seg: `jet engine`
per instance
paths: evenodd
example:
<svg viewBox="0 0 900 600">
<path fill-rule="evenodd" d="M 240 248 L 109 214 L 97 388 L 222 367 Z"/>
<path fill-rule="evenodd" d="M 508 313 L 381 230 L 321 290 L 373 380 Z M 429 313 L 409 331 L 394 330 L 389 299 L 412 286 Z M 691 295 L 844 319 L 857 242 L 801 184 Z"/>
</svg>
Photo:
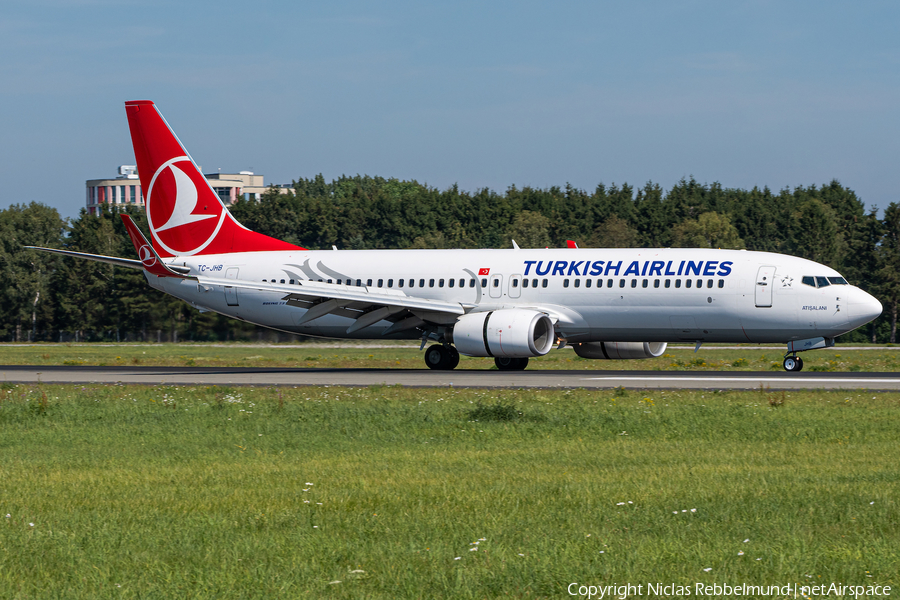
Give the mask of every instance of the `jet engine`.
<svg viewBox="0 0 900 600">
<path fill-rule="evenodd" d="M 553 322 L 546 314 L 535 310 L 517 309 L 502 309 L 494 311 L 471 313 L 459 317 L 452 331 L 452 341 L 459 353 L 469 356 L 482 357 L 490 356 L 497 357 L 522 358 L 546 355 L 552 347 L 555 337 Z"/>
<path fill-rule="evenodd" d="M 660 356 L 666 351 L 667 343 L 663 342 L 591 342 L 573 344 L 573 348 L 579 357 L 590 359 L 610 360 L 655 358 Z"/>
</svg>

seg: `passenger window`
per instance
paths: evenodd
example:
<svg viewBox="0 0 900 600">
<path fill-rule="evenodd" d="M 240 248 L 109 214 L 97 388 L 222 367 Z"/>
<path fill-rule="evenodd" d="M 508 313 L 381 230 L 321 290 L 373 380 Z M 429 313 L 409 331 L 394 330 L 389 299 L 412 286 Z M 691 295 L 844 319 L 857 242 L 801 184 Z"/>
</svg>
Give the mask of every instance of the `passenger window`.
<svg viewBox="0 0 900 600">
<path fill-rule="evenodd" d="M 675 282 L 675 288 L 680 288 L 681 286 L 681 281 L 680 279 L 676 279 Z"/>
<path fill-rule="evenodd" d="M 435 284 L 435 280 L 434 279 L 430 279 L 429 282 L 429 287 L 432 288 L 433 288 Z"/>
<path fill-rule="evenodd" d="M 465 280 L 462 278 L 460 278 L 459 281 L 459 287 L 462 288 L 465 286 Z"/>
<path fill-rule="evenodd" d="M 439 279 L 439 287 L 442 288 L 444 287 L 444 283 L 445 283 L 444 279 Z"/>
<path fill-rule="evenodd" d="M 499 287 L 499 282 L 500 282 L 499 278 L 495 278 L 492 283 L 492 286 L 496 288 Z"/>
<path fill-rule="evenodd" d="M 448 283 L 451 288 L 455 286 L 455 279 L 450 279 Z"/>
<path fill-rule="evenodd" d="M 691 288 L 692 284 L 692 280 L 688 279 L 687 279 L 685 283 L 685 287 L 687 288 Z"/>
<path fill-rule="evenodd" d="M 608 288 L 612 288 L 613 286 L 613 279 L 608 279 L 607 282 L 607 286 Z"/>
<path fill-rule="evenodd" d="M 569 279 L 564 279 L 563 284 L 564 289 L 569 287 Z"/>
<path fill-rule="evenodd" d="M 267 282 L 267 279 L 263 278 L 265 279 L 262 279 L 263 282 Z"/>
<path fill-rule="evenodd" d="M 332 279 L 328 279 L 327 282 L 329 284 L 333 283 L 333 280 Z M 283 284 L 283 279 L 282 282 Z"/>
<path fill-rule="evenodd" d="M 527 289 L 529 281 L 526 277 L 522 282 L 522 287 Z"/>
<path fill-rule="evenodd" d="M 519 280 L 515 278 L 513 279 L 512 280 L 512 287 L 514 288 L 518 287 Z"/>
<path fill-rule="evenodd" d="M 379 279 L 378 282 L 377 287 L 381 288 L 383 285 L 384 280 L 383 279 Z"/>
<path fill-rule="evenodd" d="M 654 282 L 654 288 L 659 288 L 660 286 L 660 281 L 659 279 L 655 279 Z"/>
<path fill-rule="evenodd" d="M 323 282 L 323 279 L 319 279 L 316 281 L 320 282 Z M 274 282 L 275 280 L 273 279 L 272 281 Z"/>
<path fill-rule="evenodd" d="M 393 279 L 388 279 L 388 287 L 391 288 L 393 287 Z"/>
<path fill-rule="evenodd" d="M 719 279 L 721 280 L 718 280 L 718 288 L 724 288 L 724 283 L 725 283 L 723 279 Z"/>
<path fill-rule="evenodd" d="M 574 282 L 574 286 L 577 288 L 581 287 L 580 286 L 580 281 L 579 279 L 575 279 Z"/>
<path fill-rule="evenodd" d="M 419 287 L 425 287 L 425 279 L 420 279 L 419 282 Z M 433 279 L 432 282 L 431 287 L 433 287 Z"/>
<path fill-rule="evenodd" d="M 487 280 L 486 278 L 482 278 L 481 281 L 481 287 L 487 287 Z"/>
<path fill-rule="evenodd" d="M 542 282 L 542 286 L 543 288 L 547 288 L 548 286 L 548 279 L 543 279 Z"/>
<path fill-rule="evenodd" d="M 356 282 L 356 286 L 361 287 L 362 285 L 362 283 L 360 279 L 357 279 Z"/>
<path fill-rule="evenodd" d="M 373 281 L 372 279 L 368 279 L 366 285 L 366 286 L 371 287 L 373 283 Z"/>
<path fill-rule="evenodd" d="M 536 279 L 532 279 L 532 286 L 533 288 L 537 288 L 538 286 L 538 279 L 534 278 Z"/>
<path fill-rule="evenodd" d="M 625 281 L 624 279 L 620 279 L 619 283 L 619 287 L 622 288 L 626 287 L 625 286 Z"/>
<path fill-rule="evenodd" d="M 642 280 L 642 286 L 643 288 L 647 288 L 648 286 L 648 281 L 649 280 L 646 279 Z"/>
<path fill-rule="evenodd" d="M 826 277 L 816 276 L 817 287 L 821 288 L 826 287 L 830 285 Z"/>
<path fill-rule="evenodd" d="M 707 288 L 712 288 L 714 283 L 715 282 L 711 279 L 710 279 L 708 280 L 707 281 Z"/>
<path fill-rule="evenodd" d="M 809 286 L 816 287 L 815 278 L 811 276 L 805 276 L 803 277 L 802 278 L 802 283 Z"/>
<path fill-rule="evenodd" d="M 671 282 L 671 280 L 670 279 L 666 279 L 664 285 L 665 288 L 670 288 Z"/>
<path fill-rule="evenodd" d="M 632 279 L 631 282 L 631 286 L 632 288 L 636 288 L 637 286 L 637 281 L 636 279 Z"/>
<path fill-rule="evenodd" d="M 337 279 L 336 283 L 338 284 L 336 285 L 341 285 L 342 283 L 342 279 Z"/>
<path fill-rule="evenodd" d="M 586 279 L 585 282 L 585 287 L 590 288 L 592 283 L 593 282 L 589 279 Z"/>
<path fill-rule="evenodd" d="M 398 287 L 401 288 L 404 286 L 404 279 L 399 279 L 398 282 Z"/>
<path fill-rule="evenodd" d="M 470 279 L 469 282 L 469 286 L 470 288 L 474 288 L 476 284 L 476 280 L 474 279 Z"/>
</svg>

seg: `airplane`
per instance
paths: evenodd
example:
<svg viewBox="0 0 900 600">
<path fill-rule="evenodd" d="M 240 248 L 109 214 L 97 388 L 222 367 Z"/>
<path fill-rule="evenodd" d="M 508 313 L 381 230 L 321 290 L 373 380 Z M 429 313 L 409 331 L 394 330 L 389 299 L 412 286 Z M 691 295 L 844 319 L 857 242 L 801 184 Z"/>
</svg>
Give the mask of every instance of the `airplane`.
<svg viewBox="0 0 900 600">
<path fill-rule="evenodd" d="M 570 345 L 580 358 L 604 360 L 659 358 L 671 342 L 710 343 L 786 343 L 783 366 L 794 373 L 804 368 L 799 353 L 833 346 L 835 338 L 879 317 L 883 307 L 876 298 L 848 282 L 833 268 L 804 259 L 780 254 L 741 250 L 655 248 L 645 249 L 578 248 L 574 241 L 563 249 L 514 249 L 417 250 L 310 250 L 246 229 L 230 214 L 152 101 L 129 101 L 125 104 L 151 235 L 149 242 L 127 214 L 122 216 L 139 260 L 36 247 L 30 248 L 142 270 L 150 285 L 203 311 L 211 311 L 276 330 L 308 336 L 363 339 L 420 339 L 427 367 L 440 370 L 455 369 L 461 356 L 492 357 L 499 370 L 524 370 L 530 359 Z"/>
</svg>

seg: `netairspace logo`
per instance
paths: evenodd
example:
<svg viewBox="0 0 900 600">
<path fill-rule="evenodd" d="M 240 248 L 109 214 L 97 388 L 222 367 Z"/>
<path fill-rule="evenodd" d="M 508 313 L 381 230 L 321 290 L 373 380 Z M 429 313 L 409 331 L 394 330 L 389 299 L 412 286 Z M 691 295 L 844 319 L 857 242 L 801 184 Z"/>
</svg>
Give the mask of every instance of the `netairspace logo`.
<svg viewBox="0 0 900 600">
<path fill-rule="evenodd" d="M 776 585 L 753 585 L 745 583 L 734 585 L 725 583 L 717 584 L 696 583 L 692 586 L 668 583 L 589 585 L 574 582 L 567 586 L 568 595 L 600 600 L 609 599 L 625 600 L 631 597 L 685 597 L 692 596 L 717 598 L 735 596 L 765 596 L 799 598 L 826 597 L 889 597 L 892 590 L 891 586 L 870 585 L 847 585 L 839 583 L 822 584 L 813 586 L 796 584 Z"/>
</svg>

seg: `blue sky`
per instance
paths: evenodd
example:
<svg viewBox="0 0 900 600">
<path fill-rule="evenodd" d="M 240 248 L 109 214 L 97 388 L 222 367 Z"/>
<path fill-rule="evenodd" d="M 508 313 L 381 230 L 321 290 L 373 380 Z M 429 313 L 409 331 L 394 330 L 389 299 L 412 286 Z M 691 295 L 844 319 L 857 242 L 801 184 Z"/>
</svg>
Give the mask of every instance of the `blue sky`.
<svg viewBox="0 0 900 600">
<path fill-rule="evenodd" d="M 0 105 L 5 116 L 0 147 L 6 204 L 36 200 L 58 208 L 63 216 L 75 216 L 84 204 L 84 180 L 113 176 L 118 165 L 134 163 L 123 103 L 133 99 L 153 99 L 205 172 L 254 169 L 276 184 L 321 173 L 328 179 L 356 173 L 412 179 L 443 189 L 455 183 L 463 189 L 566 185 L 592 190 L 598 183 L 642 185 L 651 180 L 667 189 L 684 176 L 733 187 L 768 186 L 775 189 L 840 180 L 872 207 L 898 201 L 900 142 L 900 4 L 893 2 L 752 1 L 510 2 L 192 2 L 109 0 L 6 0 L 0 20 Z"/>
</svg>

